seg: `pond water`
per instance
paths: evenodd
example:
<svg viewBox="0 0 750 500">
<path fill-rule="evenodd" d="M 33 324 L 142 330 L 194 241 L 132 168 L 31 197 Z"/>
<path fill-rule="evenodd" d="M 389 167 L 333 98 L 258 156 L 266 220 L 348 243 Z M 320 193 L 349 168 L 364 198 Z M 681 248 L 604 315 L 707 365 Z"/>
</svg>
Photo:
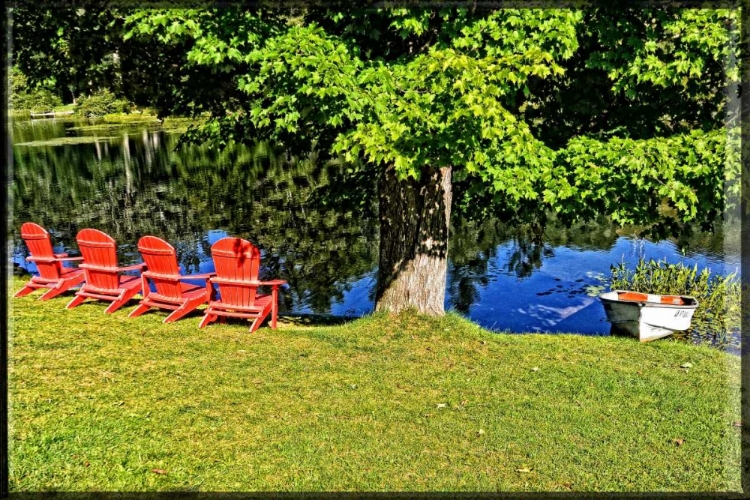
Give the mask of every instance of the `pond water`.
<svg viewBox="0 0 750 500">
<path fill-rule="evenodd" d="M 276 155 L 266 146 L 234 146 L 220 152 L 201 145 L 174 150 L 180 133 L 146 121 L 117 126 L 91 122 L 48 120 L 14 120 L 11 129 L 13 135 L 12 232 L 15 265 L 33 272 L 24 260 L 28 253 L 17 232 L 24 221 L 35 221 L 50 230 L 58 249 L 76 255 L 75 234 L 85 226 L 100 229 L 116 238 L 122 266 L 140 261 L 136 248 L 138 238 L 149 233 L 161 237 L 175 245 L 183 271 L 190 273 L 211 271 L 210 245 L 226 234 L 252 240 L 263 252 L 262 278 L 282 278 L 290 283 L 279 299 L 281 312 L 360 316 L 373 310 L 378 242 L 376 207 L 368 194 L 375 186 L 358 186 L 363 194 L 355 200 L 340 166 L 318 162 L 314 153 L 292 158 Z M 639 238 L 603 219 L 566 229 L 553 221 L 545 230 L 543 243 L 537 245 L 520 230 L 493 219 L 480 223 L 455 220 L 451 229 L 446 305 L 489 329 L 514 332 L 558 332 L 608 336 L 610 329 L 595 291 L 612 265 L 623 261 L 633 268 L 640 257 L 696 264 L 722 274 L 739 271 L 739 230 L 720 225 L 713 234 L 696 232 L 692 236 L 655 241 Z M 679 340 L 716 343 L 716 338 L 677 338 Z"/>
</svg>

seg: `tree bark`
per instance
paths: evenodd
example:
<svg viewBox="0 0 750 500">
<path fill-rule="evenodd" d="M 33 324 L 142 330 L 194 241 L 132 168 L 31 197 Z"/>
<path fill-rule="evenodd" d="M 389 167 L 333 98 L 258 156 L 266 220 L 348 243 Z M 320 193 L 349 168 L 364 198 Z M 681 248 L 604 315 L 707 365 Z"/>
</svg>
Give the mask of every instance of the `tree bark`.
<svg viewBox="0 0 750 500">
<path fill-rule="evenodd" d="M 393 166 L 387 168 L 379 183 L 379 203 L 380 237 L 379 268 L 376 295 L 376 311 L 400 312 L 412 308 L 421 313 L 432 315 L 444 315 L 444 306 L 447 270 L 448 238 L 452 193 L 451 186 L 451 166 L 423 173 L 419 181 L 412 179 L 398 180 Z"/>
</svg>

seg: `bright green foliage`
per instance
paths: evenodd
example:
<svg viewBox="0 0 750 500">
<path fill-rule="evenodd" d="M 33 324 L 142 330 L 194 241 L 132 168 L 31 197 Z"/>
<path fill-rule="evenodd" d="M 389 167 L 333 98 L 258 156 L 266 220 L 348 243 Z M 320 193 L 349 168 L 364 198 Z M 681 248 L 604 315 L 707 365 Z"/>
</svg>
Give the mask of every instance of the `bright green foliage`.
<svg viewBox="0 0 750 500">
<path fill-rule="evenodd" d="M 579 50 L 564 63 L 565 73 L 561 78 L 530 82 L 531 95 L 518 108 L 537 136 L 554 149 L 563 149 L 572 138 L 588 136 L 603 140 L 613 137 L 647 139 L 687 133 L 697 130 L 710 131 L 727 126 L 737 126 L 739 117 L 738 80 L 739 33 L 738 10 L 652 9 L 609 7 L 586 10 L 578 30 Z"/>
<path fill-rule="evenodd" d="M 615 89 L 634 97 L 640 84 L 647 82 L 662 88 L 676 87 L 689 92 L 691 86 L 693 91 L 708 77 L 715 81 L 735 81 L 739 78 L 737 65 L 726 65 L 728 57 L 739 57 L 739 44 L 735 41 L 738 35 L 739 11 L 723 9 L 682 9 L 678 10 L 648 10 L 626 13 L 614 23 L 604 23 L 610 18 L 602 17 L 593 29 L 602 29 L 601 49 L 593 54 L 589 60 L 589 66 L 607 71 Z M 712 89 L 704 85 L 703 91 Z M 731 43 L 734 36 L 735 44 Z"/>
<path fill-rule="evenodd" d="M 488 56 L 495 57 L 507 55 L 511 53 L 546 53 L 557 59 L 569 59 L 578 48 L 577 32 L 584 14 L 580 11 L 525 9 L 509 9 L 491 12 L 490 14 L 473 22 L 467 21 L 460 29 L 460 36 L 452 35 L 450 42 L 454 47 L 474 56 Z M 560 72 L 561 67 L 554 65 L 556 72 Z"/>
<path fill-rule="evenodd" d="M 567 148 L 559 152 L 555 169 L 546 173 L 544 199 L 561 215 L 570 219 L 581 216 L 590 218 L 600 213 L 612 214 L 614 221 L 622 225 L 642 223 L 664 208 L 674 209 L 684 221 L 709 221 L 720 215 L 724 202 L 724 178 L 726 172 L 734 178 L 739 177 L 739 161 L 725 162 L 727 151 L 736 158 L 738 135 L 719 130 L 711 133 L 694 132 L 670 137 L 641 140 L 615 138 L 605 141 L 584 137 L 571 140 Z"/>
<path fill-rule="evenodd" d="M 387 64 L 381 59 L 360 58 L 360 51 L 312 22 L 304 26 L 289 26 L 258 47 L 232 34 L 206 14 L 187 10 L 178 13 L 134 16 L 135 32 L 173 42 L 184 36 L 195 36 L 195 44 L 186 56 L 188 63 L 214 68 L 227 62 L 243 61 L 251 68 L 237 77 L 238 88 L 245 96 L 229 116 L 216 116 L 203 132 L 210 134 L 234 129 L 238 122 L 257 134 L 283 141 L 290 134 L 305 136 L 312 129 L 326 127 L 335 131 L 331 150 L 351 161 L 361 154 L 370 165 L 394 164 L 401 176 L 419 177 L 423 168 L 463 165 L 469 173 L 483 172 L 482 178 L 499 190 L 506 187 L 508 179 L 535 167 L 552 153 L 530 135 L 528 128 L 502 104 L 531 77 L 546 77 L 563 72 L 555 58 L 571 55 L 576 43 L 574 26 L 580 15 L 563 11 L 499 11 L 472 24 L 459 15 L 454 23 L 463 25 L 462 33 L 414 57 Z M 395 12 L 394 28 L 420 32 L 419 23 L 399 10 Z M 525 21 L 536 36 L 532 39 L 507 36 Z M 515 197 L 536 196 L 531 183 L 508 188 Z M 548 26 L 563 25 L 567 38 Z M 246 30 L 256 20 L 246 15 Z M 535 31 L 534 24 L 543 27 Z"/>
<path fill-rule="evenodd" d="M 211 140 L 219 144 L 247 138 L 269 138 L 281 144 L 313 146 L 352 162 L 359 159 L 366 170 L 393 164 L 401 177 L 417 177 L 429 169 L 452 165 L 457 186 L 456 206 L 468 212 L 498 211 L 507 213 L 557 211 L 570 221 L 606 212 L 619 223 L 649 224 L 663 218 L 664 207 L 671 209 L 676 221 L 698 221 L 708 225 L 724 207 L 724 176 L 737 176 L 738 163 L 727 164 L 726 134 L 709 131 L 721 127 L 724 91 L 737 72 L 722 73 L 736 30 L 737 11 L 643 10 L 570 10 L 508 9 L 481 12 L 445 8 L 440 10 L 404 9 L 336 12 L 312 9 L 300 18 L 283 18 L 259 12 L 177 10 L 140 12 L 127 19 L 128 37 L 185 48 L 184 64 L 233 79 L 236 88 L 204 125 L 189 132 L 186 140 Z M 648 97 L 654 88 L 687 93 L 687 98 L 712 108 L 713 125 L 702 130 L 681 129 L 677 136 L 629 138 L 627 126 L 570 136 L 556 147 L 544 143 L 544 125 L 528 120 L 546 102 L 544 81 L 563 83 L 575 70 L 604 75 L 611 90 L 633 100 L 634 88 Z M 575 83 L 586 86 L 586 78 Z"/>
</svg>

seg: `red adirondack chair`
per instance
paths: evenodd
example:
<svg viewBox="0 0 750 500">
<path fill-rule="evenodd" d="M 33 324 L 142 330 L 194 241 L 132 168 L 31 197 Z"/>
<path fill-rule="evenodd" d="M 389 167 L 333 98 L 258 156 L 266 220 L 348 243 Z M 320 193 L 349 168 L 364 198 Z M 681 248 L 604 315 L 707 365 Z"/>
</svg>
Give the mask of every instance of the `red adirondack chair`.
<svg viewBox="0 0 750 500">
<path fill-rule="evenodd" d="M 84 269 L 86 282 L 76 294 L 66 308 L 71 309 L 79 305 L 87 298 L 91 298 L 113 302 L 103 311 L 109 315 L 125 304 L 134 296 L 141 291 L 142 282 L 140 278 L 136 276 L 121 275 L 122 272 L 141 269 L 145 267 L 144 263 L 123 267 L 117 266 L 116 241 L 108 235 L 96 229 L 82 229 L 77 236 L 77 240 L 84 262 L 79 267 Z"/>
<path fill-rule="evenodd" d="M 73 261 L 82 260 L 82 257 L 70 257 L 65 253 L 55 254 L 52 245 L 49 233 L 42 227 L 34 223 L 28 222 L 21 225 L 21 236 L 32 255 L 25 260 L 35 263 L 40 276 L 35 276 L 13 297 L 22 297 L 28 295 L 38 288 L 49 288 L 49 290 L 40 296 L 40 300 L 48 300 L 66 291 L 80 283 L 84 280 L 84 270 L 62 266 L 63 261 Z"/>
<path fill-rule="evenodd" d="M 180 275 L 179 266 L 175 249 L 168 242 L 153 236 L 145 236 L 139 239 L 138 248 L 146 264 L 148 271 L 142 272 L 141 277 L 144 297 L 137 308 L 129 314 L 130 318 L 139 316 L 152 307 L 174 311 L 162 321 L 166 323 L 175 321 L 209 300 L 209 294 L 206 287 L 182 282 L 186 279 L 207 279 L 216 273 L 210 273 L 191 275 Z M 157 292 L 152 292 L 148 283 L 149 278 L 154 284 Z"/>
<path fill-rule="evenodd" d="M 239 238 L 227 237 L 218 241 L 211 247 L 211 251 L 216 270 L 216 277 L 212 277 L 207 280 L 206 287 L 211 299 L 200 325 L 201 329 L 220 316 L 253 319 L 249 332 L 255 332 L 267 316 L 271 313 L 271 328 L 276 328 L 278 304 L 278 287 L 287 282 L 283 280 L 259 281 L 260 251 L 248 241 Z M 257 293 L 259 286 L 272 286 L 271 295 L 261 295 Z M 215 296 L 213 284 L 218 285 L 221 296 L 220 300 L 213 300 Z"/>
</svg>

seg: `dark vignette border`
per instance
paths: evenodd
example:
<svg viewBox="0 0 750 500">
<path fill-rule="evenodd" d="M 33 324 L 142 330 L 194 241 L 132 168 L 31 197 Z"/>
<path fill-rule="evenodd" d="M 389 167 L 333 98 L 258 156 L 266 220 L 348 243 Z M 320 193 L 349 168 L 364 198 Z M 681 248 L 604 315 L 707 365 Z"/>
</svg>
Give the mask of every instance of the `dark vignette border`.
<svg viewBox="0 0 750 500">
<path fill-rule="evenodd" d="M 0 443 L 3 443 L 0 452 L 0 497 L 7 497 L 9 489 L 8 472 L 8 415 L 7 371 L 8 361 L 7 352 L 8 338 L 7 291 L 8 283 L 7 278 L 7 255 L 3 255 L 6 259 L 0 266 L 0 368 L 0 412 L 2 412 L 0 420 Z M 8 123 L 7 110 L 9 101 L 8 90 L 8 69 L 10 65 L 11 34 L 9 28 L 9 11 L 7 7 L 3 7 L 3 16 L 0 22 L 2 37 L 0 44 L 0 55 L 2 71 L 2 83 L 0 109 L 2 115 L 0 135 L 5 158 L 2 164 L 2 179 L 4 188 L 0 194 L 0 203 L 2 203 L 3 229 L 0 235 L 0 244 L 5 245 L 8 225 L 10 220 L 8 197 L 10 185 L 10 169 L 12 158 L 10 136 L 8 132 Z"/>
<path fill-rule="evenodd" d="M 742 286 L 741 309 L 742 327 L 741 342 L 743 346 L 748 346 L 750 341 L 750 221 L 748 217 L 750 210 L 750 151 L 750 13 L 745 2 L 741 19 L 741 59 L 740 63 L 741 79 L 740 89 L 741 123 L 741 199 L 740 203 L 741 231 L 740 249 L 741 253 L 741 274 Z M 741 431 L 742 469 L 741 479 L 743 492 L 747 495 L 750 490 L 750 437 L 749 433 L 750 419 L 750 407 L 747 396 L 747 390 L 750 385 L 750 362 L 747 355 L 747 347 L 745 347 L 741 359 L 741 419 L 743 423 Z"/>
<path fill-rule="evenodd" d="M 8 254 L 0 268 L 0 369 L 0 492 L 0 498 L 29 499 L 55 498 L 61 500 L 101 499 L 106 500 L 139 500 L 149 498 L 164 498 L 172 500 L 200 500 L 215 498 L 224 500 L 266 498 L 360 498 L 364 499 L 395 498 L 605 498 L 750 498 L 750 408 L 746 391 L 750 385 L 750 262 L 750 2 L 743 0 L 609 0 L 444 0 L 360 0 L 361 5 L 375 8 L 467 6 L 480 9 L 503 8 L 569 8 L 616 4 L 630 7 L 653 8 L 666 6 L 688 8 L 741 8 L 740 68 L 741 158 L 740 240 L 742 289 L 741 410 L 742 425 L 741 458 L 741 475 L 742 493 L 661 493 L 542 493 L 379 493 L 375 492 L 357 493 L 277 493 L 249 492 L 245 493 L 131 492 L 37 492 L 9 493 L 8 429 L 9 417 L 7 374 L 8 356 Z M 251 7 L 287 8 L 292 7 L 349 5 L 348 0 L 221 0 L 213 2 L 206 0 L 12 0 L 3 6 L 3 16 L 0 22 L 0 51 L 2 83 L 0 109 L 3 114 L 1 129 L 5 158 L 2 164 L 2 178 L 5 188 L 0 194 L 4 224 L 0 240 L 8 251 L 8 230 L 11 214 L 12 153 L 8 117 L 8 74 L 12 50 L 12 36 L 10 29 L 12 6 L 30 3 L 41 8 L 57 8 L 74 6 L 160 8 L 208 7 L 236 5 Z"/>
</svg>

